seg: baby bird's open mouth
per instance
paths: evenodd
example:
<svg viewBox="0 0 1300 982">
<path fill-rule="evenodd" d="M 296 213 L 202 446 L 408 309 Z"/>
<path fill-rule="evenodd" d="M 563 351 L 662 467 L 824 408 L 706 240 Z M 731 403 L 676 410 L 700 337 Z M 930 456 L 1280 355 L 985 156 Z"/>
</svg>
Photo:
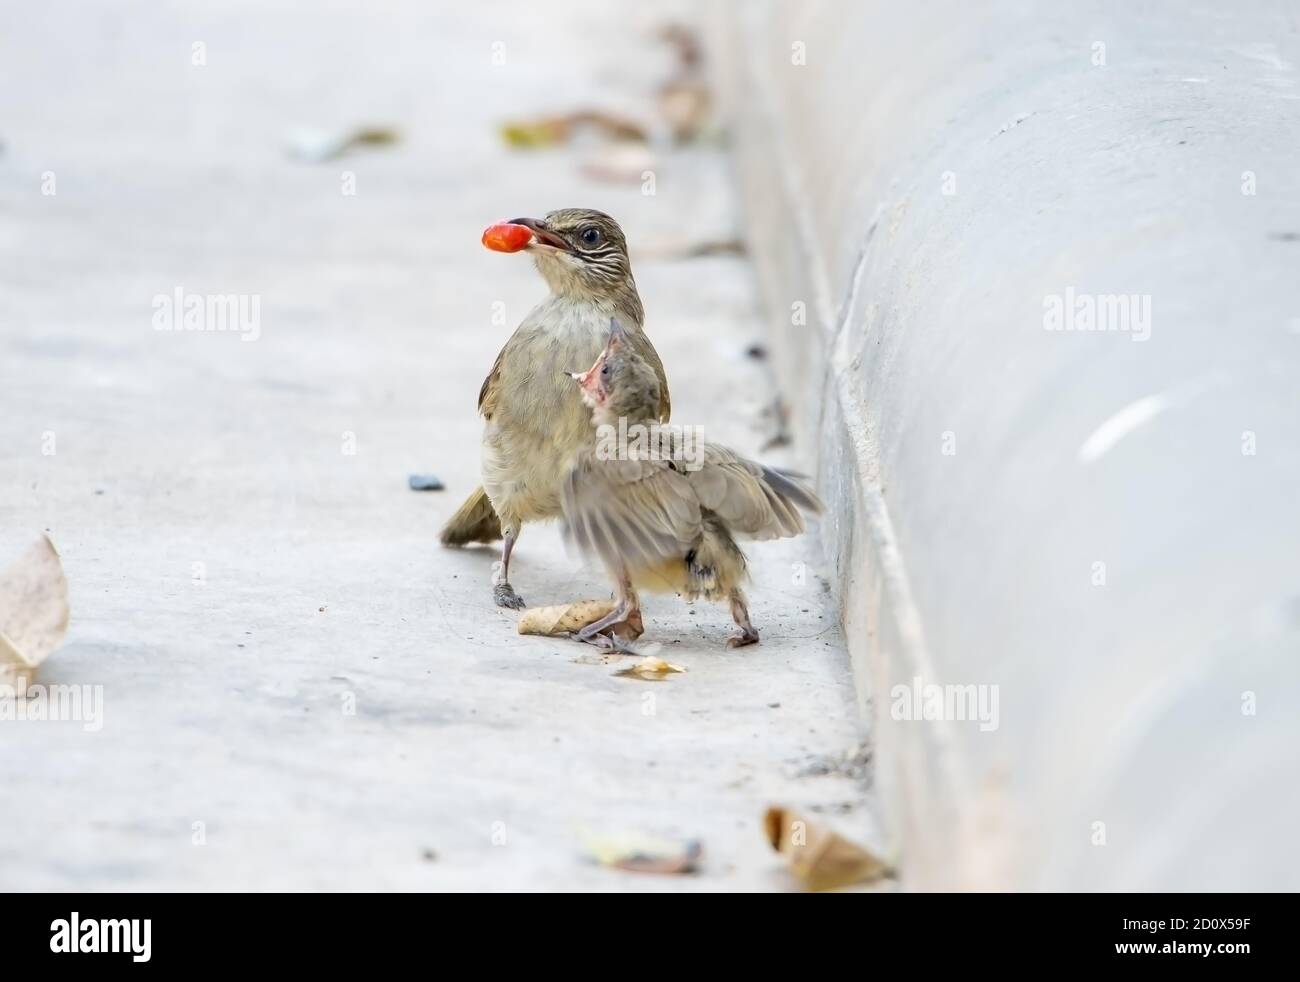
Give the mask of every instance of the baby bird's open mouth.
<svg viewBox="0 0 1300 982">
<path fill-rule="evenodd" d="M 583 394 L 595 405 L 603 405 L 607 394 L 601 384 L 600 371 L 606 359 L 603 353 L 586 373 L 568 373 L 578 385 Z"/>
</svg>

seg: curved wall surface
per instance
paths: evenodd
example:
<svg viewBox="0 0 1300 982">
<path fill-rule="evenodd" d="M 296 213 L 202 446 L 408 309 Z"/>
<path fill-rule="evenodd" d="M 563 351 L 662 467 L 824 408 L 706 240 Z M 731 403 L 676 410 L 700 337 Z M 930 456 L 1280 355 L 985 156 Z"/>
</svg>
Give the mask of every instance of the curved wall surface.
<svg viewBox="0 0 1300 982">
<path fill-rule="evenodd" d="M 995 3 L 737 3 L 720 72 L 732 115 L 750 237 L 772 321 L 772 353 L 806 454 L 814 454 L 831 516 L 824 525 L 864 703 L 874 723 L 883 796 L 907 886 L 1046 889 L 1299 889 L 1300 743 L 1300 6 L 1256 1 L 1196 9 L 1182 3 L 1043 5 Z"/>
</svg>

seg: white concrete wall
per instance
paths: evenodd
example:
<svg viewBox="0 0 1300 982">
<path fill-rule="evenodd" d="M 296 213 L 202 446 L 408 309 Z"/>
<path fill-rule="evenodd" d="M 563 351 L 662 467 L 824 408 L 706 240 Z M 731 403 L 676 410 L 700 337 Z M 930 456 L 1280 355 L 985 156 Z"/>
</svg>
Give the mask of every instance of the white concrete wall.
<svg viewBox="0 0 1300 982">
<path fill-rule="evenodd" d="M 771 316 L 775 362 L 796 409 L 796 431 L 835 513 L 828 533 L 864 704 L 875 720 L 881 783 L 907 886 L 1114 889 L 1299 888 L 1300 639 L 1300 5 L 1249 0 L 1229 5 L 1090 3 L 953 3 L 739 3 L 718 63 L 732 118 L 748 227 Z M 998 728 L 983 733 L 975 722 L 911 722 L 892 719 L 890 688 L 918 676 L 928 683 L 998 686 Z M 1150 333 L 1045 330 L 1045 303 L 1070 289 L 1092 295 L 1135 295 L 1150 306 Z"/>
</svg>

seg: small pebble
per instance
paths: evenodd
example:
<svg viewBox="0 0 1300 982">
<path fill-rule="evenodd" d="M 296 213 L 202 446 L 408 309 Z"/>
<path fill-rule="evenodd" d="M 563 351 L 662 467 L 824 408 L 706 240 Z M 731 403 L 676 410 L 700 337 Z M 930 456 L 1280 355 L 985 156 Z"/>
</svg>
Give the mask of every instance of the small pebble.
<svg viewBox="0 0 1300 982">
<path fill-rule="evenodd" d="M 411 474 L 408 479 L 408 483 L 411 490 L 418 491 L 438 491 L 444 489 L 444 484 L 437 476 L 430 474 Z"/>
</svg>

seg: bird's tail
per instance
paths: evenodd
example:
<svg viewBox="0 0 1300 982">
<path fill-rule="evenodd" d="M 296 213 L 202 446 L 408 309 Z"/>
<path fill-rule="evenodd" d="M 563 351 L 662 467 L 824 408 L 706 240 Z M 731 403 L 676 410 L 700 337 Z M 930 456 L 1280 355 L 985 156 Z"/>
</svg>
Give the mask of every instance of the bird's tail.
<svg viewBox="0 0 1300 982">
<path fill-rule="evenodd" d="M 489 543 L 503 538 L 500 522 L 483 488 L 478 487 L 444 526 L 441 533 L 441 543 L 445 546 L 460 546 L 474 542 Z"/>
</svg>

